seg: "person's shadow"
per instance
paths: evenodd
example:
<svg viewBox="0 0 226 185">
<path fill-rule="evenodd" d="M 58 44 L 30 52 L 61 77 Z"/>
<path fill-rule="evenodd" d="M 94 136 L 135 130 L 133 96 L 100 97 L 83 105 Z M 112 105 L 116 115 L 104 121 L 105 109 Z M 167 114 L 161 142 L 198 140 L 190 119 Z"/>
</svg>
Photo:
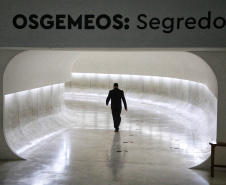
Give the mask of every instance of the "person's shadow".
<svg viewBox="0 0 226 185">
<path fill-rule="evenodd" d="M 120 145 L 121 139 L 120 134 L 118 131 L 114 136 L 110 153 L 110 157 L 108 153 L 106 157 L 109 163 L 107 165 L 111 171 L 112 173 L 112 180 L 114 181 L 118 181 L 122 178 L 119 177 L 122 175 L 121 172 L 124 166 L 124 162 L 126 154 L 126 151 L 121 149 L 121 143 Z"/>
</svg>

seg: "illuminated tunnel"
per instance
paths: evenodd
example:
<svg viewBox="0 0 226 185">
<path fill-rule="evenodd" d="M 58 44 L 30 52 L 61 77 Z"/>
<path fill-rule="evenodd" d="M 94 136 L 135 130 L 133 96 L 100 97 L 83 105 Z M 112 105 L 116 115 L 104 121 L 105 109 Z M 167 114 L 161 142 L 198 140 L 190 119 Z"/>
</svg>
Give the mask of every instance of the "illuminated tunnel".
<svg viewBox="0 0 226 185">
<path fill-rule="evenodd" d="M 168 132 L 175 131 L 169 126 L 181 125 L 177 128 L 183 128 L 187 133 L 188 138 L 179 143 L 180 147 L 198 154 L 201 159 L 195 165 L 201 164 L 209 157 L 210 153 L 209 141 L 216 140 L 217 116 L 217 94 L 218 88 L 216 78 L 212 70 L 207 63 L 197 56 L 187 52 L 143 51 L 92 51 L 88 52 L 62 51 L 49 51 L 36 50 L 32 51 L 26 51 L 19 54 L 12 59 L 5 70 L 3 82 L 4 102 L 4 134 L 8 145 L 12 152 L 23 159 L 23 152 L 24 152 L 45 142 L 59 134 L 69 129 L 80 127 L 82 124 L 85 129 L 84 123 L 80 112 L 76 112 L 76 105 L 69 103 L 77 98 L 85 101 L 92 101 L 94 107 L 98 105 L 105 106 L 105 99 L 114 82 L 119 83 L 119 88 L 124 90 L 130 113 L 130 107 L 132 112 L 127 116 L 132 116 L 136 117 L 136 111 L 132 111 L 133 107 L 146 107 L 143 111 L 143 116 L 147 119 L 141 132 L 152 134 L 159 134 L 155 129 L 155 133 L 152 128 L 152 120 L 154 116 L 149 116 L 153 110 L 157 111 L 164 116 L 170 117 L 172 124 L 167 126 Z M 126 122 L 122 129 L 127 130 L 132 126 Z M 89 124 L 88 128 L 99 129 L 106 127 L 93 127 Z M 177 134 L 183 132 L 177 129 Z"/>
</svg>

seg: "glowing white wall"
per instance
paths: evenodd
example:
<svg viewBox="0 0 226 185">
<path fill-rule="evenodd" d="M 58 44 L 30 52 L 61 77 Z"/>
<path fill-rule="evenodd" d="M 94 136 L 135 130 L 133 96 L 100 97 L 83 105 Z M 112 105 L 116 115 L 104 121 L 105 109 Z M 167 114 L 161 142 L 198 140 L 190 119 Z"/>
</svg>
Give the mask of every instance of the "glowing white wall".
<svg viewBox="0 0 226 185">
<path fill-rule="evenodd" d="M 217 130 L 217 140 L 219 141 L 226 142 L 226 91 L 226 85 L 225 81 L 226 77 L 226 51 L 218 51 L 200 52 L 195 51 L 197 52 L 192 52 L 198 56 L 203 58 L 210 66 L 213 70 L 217 78 L 218 82 L 218 101 Z M 226 151 L 224 147 L 217 147 L 216 152 L 215 160 L 216 164 L 226 164 Z M 205 166 L 207 167 L 205 168 L 209 168 L 209 164 Z"/>
<path fill-rule="evenodd" d="M 2 141 L 1 146 L 4 152 L 0 152 L 0 159 L 18 159 L 18 155 L 13 155 L 13 153 L 19 154 L 29 147 L 38 145 L 42 141 L 67 128 L 77 117 L 71 112 L 65 108 L 63 100 L 64 83 L 70 80 L 70 72 L 73 64 L 78 54 L 77 52 L 47 51 L 38 50 L 34 51 L 29 51 L 21 52 L 9 61 L 5 60 L 5 63 L 8 64 L 4 71 L 3 82 L 3 107 L 4 119 L 1 136 L 6 137 Z"/>
<path fill-rule="evenodd" d="M 217 81 L 215 76 L 212 70 L 209 66 L 204 60 L 193 54 L 186 52 L 177 52 L 173 51 L 169 52 L 157 51 L 121 51 L 123 52 L 115 51 L 110 52 L 106 51 L 101 52 L 95 51 L 97 52 L 89 52 L 81 53 L 75 62 L 73 66 L 72 72 L 77 73 L 87 73 L 120 74 L 143 75 L 149 76 L 153 76 L 168 77 L 187 80 L 201 83 L 206 85 L 215 96 L 217 97 L 218 90 Z"/>
<path fill-rule="evenodd" d="M 71 111 L 66 111 L 64 104 L 64 84 L 58 84 L 29 90 L 11 94 L 5 95 L 5 119 L 4 130 L 6 139 L 10 148 L 15 152 L 19 154 L 29 148 L 36 146 L 47 139 L 63 131 L 69 127 L 72 121 L 72 120 L 76 121 L 76 116 L 68 113 Z M 70 122 L 64 120 L 71 118 Z"/>
</svg>

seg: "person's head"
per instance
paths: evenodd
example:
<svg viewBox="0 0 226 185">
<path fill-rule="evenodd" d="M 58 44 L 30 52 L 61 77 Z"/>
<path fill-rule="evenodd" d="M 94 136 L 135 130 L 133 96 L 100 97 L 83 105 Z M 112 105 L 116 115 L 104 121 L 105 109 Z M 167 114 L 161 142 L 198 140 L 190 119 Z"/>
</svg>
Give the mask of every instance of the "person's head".
<svg viewBox="0 0 226 185">
<path fill-rule="evenodd" d="M 116 88 L 118 88 L 118 83 L 114 83 L 113 87 Z"/>
</svg>

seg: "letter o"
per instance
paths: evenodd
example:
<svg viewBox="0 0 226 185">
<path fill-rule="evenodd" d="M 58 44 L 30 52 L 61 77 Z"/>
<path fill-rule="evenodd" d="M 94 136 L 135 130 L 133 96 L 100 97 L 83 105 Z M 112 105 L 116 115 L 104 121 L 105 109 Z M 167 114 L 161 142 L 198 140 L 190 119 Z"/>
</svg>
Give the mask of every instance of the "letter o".
<svg viewBox="0 0 226 185">
<path fill-rule="evenodd" d="M 22 29 L 26 27 L 27 23 L 27 19 L 24 15 L 20 14 L 16 15 L 13 19 L 13 23 L 14 27 L 16 27 L 18 29 Z M 20 25 L 18 23 L 18 19 L 22 19 L 23 23 Z"/>
<path fill-rule="evenodd" d="M 111 23 L 111 18 L 107 15 L 103 14 L 99 16 L 98 16 L 96 20 L 96 24 L 98 28 L 102 29 L 106 29 L 110 27 Z M 101 19 L 106 19 L 107 23 L 105 25 L 101 25 L 100 23 Z"/>
<path fill-rule="evenodd" d="M 217 17 L 214 21 L 213 23 L 215 28 L 221 29 L 225 27 L 226 23 L 226 20 L 222 17 Z M 222 20 L 222 25 L 219 26 L 217 23 L 218 20 Z"/>
</svg>

